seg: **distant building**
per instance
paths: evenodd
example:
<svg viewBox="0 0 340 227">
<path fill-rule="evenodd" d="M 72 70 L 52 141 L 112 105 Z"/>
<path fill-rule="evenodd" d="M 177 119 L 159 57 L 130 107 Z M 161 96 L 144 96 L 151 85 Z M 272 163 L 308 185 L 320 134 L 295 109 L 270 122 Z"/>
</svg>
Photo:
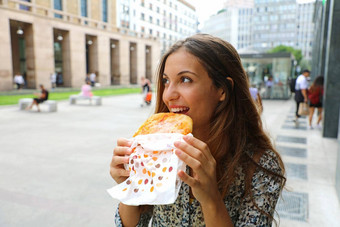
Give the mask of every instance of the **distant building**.
<svg viewBox="0 0 340 227">
<path fill-rule="evenodd" d="M 290 46 L 296 49 L 300 49 L 305 59 L 310 60 L 311 58 L 311 54 L 313 38 L 313 33 L 312 31 L 314 27 L 313 21 L 314 1 L 306 3 L 294 0 L 285 0 L 269 1 L 255 0 L 253 19 L 252 23 L 253 27 L 253 48 L 259 51 L 264 52 L 279 45 L 283 45 Z"/>
<path fill-rule="evenodd" d="M 93 1 L 87 0 L 42 0 L 26 1 L 0 0 L 0 11 L 0 90 L 13 90 L 13 78 L 15 73 L 19 72 L 23 74 L 27 83 L 26 88 L 37 88 L 39 84 L 44 84 L 48 89 L 51 85 L 49 75 L 54 72 L 58 73 L 56 85 L 66 87 L 79 87 L 84 83 L 86 74 L 92 72 L 96 73 L 97 82 L 104 86 L 115 84 L 138 84 L 138 77 L 145 76 L 151 79 L 160 56 L 160 46 L 158 36 L 144 36 L 137 32 L 130 29 L 122 29 L 116 26 L 116 0 L 110 0 Z"/>
<path fill-rule="evenodd" d="M 204 24 L 201 32 L 210 33 L 228 41 L 238 50 L 245 53 L 249 50 L 251 52 L 265 52 L 277 46 L 282 45 L 290 46 L 296 49 L 300 49 L 305 59 L 310 60 L 313 41 L 313 13 L 315 0 L 301 2 L 294 0 L 230 0 L 225 2 L 225 7 L 219 11 L 216 15 L 211 16 Z"/>
<path fill-rule="evenodd" d="M 217 14 L 210 16 L 209 20 L 205 21 L 201 31 L 205 33 L 211 34 L 221 38 L 229 42 L 237 49 L 246 48 L 252 45 L 252 27 L 251 20 L 252 22 L 253 0 L 248 0 L 238 1 L 232 0 L 225 3 L 225 8 L 220 10 Z"/>
<path fill-rule="evenodd" d="M 313 21 L 313 17 L 315 8 L 315 1 L 311 1 L 311 2 L 302 3 L 298 3 L 297 6 L 297 41 L 295 47 L 296 49 L 300 49 L 305 59 L 310 60 L 311 60 L 312 56 L 312 52 L 315 29 L 314 28 L 315 26 Z"/>
<path fill-rule="evenodd" d="M 120 28 L 125 28 L 136 32 L 143 37 L 155 37 L 160 41 L 161 47 L 161 53 L 164 53 L 175 41 L 194 34 L 197 32 L 197 21 L 198 21 L 195 8 L 185 0 L 157 0 L 159 1 L 151 0 L 117 0 L 117 26 Z"/>
</svg>

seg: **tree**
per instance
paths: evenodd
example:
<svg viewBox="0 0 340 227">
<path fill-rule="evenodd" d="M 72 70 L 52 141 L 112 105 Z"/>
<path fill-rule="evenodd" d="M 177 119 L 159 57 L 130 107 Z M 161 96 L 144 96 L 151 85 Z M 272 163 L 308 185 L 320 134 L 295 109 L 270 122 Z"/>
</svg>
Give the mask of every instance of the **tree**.
<svg viewBox="0 0 340 227">
<path fill-rule="evenodd" d="M 299 65 L 301 60 L 302 60 L 302 51 L 298 49 L 294 49 L 293 47 L 283 45 L 279 45 L 268 51 L 268 53 L 272 53 L 285 52 L 289 52 L 293 54 L 298 65 Z"/>
</svg>

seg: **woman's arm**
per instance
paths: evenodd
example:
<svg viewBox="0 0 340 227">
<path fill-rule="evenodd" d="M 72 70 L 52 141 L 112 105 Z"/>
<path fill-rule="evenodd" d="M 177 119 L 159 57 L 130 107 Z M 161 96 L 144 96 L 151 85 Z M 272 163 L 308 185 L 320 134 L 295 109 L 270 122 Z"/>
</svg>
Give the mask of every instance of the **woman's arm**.
<svg viewBox="0 0 340 227">
<path fill-rule="evenodd" d="M 140 219 L 141 214 L 139 206 L 130 206 L 120 203 L 119 206 L 119 213 L 121 220 L 122 224 L 124 227 L 128 227 L 133 226 L 133 227 L 137 225 Z"/>
</svg>

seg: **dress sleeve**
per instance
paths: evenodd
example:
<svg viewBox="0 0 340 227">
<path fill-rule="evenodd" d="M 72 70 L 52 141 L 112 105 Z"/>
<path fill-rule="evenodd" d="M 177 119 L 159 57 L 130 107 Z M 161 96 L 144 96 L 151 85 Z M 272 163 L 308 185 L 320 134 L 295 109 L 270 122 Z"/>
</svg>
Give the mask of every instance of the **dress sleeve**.
<svg viewBox="0 0 340 227">
<path fill-rule="evenodd" d="M 149 223 L 152 216 L 152 210 L 149 211 L 144 213 L 142 213 L 139 221 L 136 227 L 144 227 L 148 226 Z M 123 227 L 121 219 L 119 212 L 119 205 L 118 205 L 116 210 L 115 217 L 115 226 L 118 227 Z"/>
<path fill-rule="evenodd" d="M 272 220 L 260 211 L 256 206 L 257 205 L 261 210 L 273 216 L 276 205 L 282 189 L 282 179 L 271 175 L 262 170 L 258 168 L 257 169 L 252 179 L 252 189 L 253 198 L 256 204 L 256 205 L 251 201 L 250 195 L 244 199 L 240 205 L 239 216 L 235 226 L 255 226 L 272 226 Z M 270 152 L 270 153 L 266 152 L 261 158 L 260 161 L 260 165 L 267 169 L 272 171 L 277 174 L 282 174 L 282 170 L 274 153 Z"/>
</svg>

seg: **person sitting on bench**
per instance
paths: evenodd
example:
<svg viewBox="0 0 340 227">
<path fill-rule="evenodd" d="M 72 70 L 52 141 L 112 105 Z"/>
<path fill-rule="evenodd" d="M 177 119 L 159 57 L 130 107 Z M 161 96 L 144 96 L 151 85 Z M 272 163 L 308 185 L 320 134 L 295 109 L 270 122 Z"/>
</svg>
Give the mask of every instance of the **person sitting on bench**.
<svg viewBox="0 0 340 227">
<path fill-rule="evenodd" d="M 91 84 L 91 81 L 86 81 L 86 84 L 83 85 L 81 89 L 81 91 L 79 95 L 84 97 L 91 98 L 93 96 Z"/>
<path fill-rule="evenodd" d="M 40 112 L 39 103 L 41 103 L 47 100 L 48 100 L 48 92 L 44 87 L 43 85 L 40 85 L 41 93 L 35 93 L 34 95 L 38 96 L 36 97 L 38 98 L 34 98 L 32 104 L 25 109 L 28 110 L 32 109 L 33 105 L 36 105 L 38 110 L 38 112 Z"/>
</svg>

